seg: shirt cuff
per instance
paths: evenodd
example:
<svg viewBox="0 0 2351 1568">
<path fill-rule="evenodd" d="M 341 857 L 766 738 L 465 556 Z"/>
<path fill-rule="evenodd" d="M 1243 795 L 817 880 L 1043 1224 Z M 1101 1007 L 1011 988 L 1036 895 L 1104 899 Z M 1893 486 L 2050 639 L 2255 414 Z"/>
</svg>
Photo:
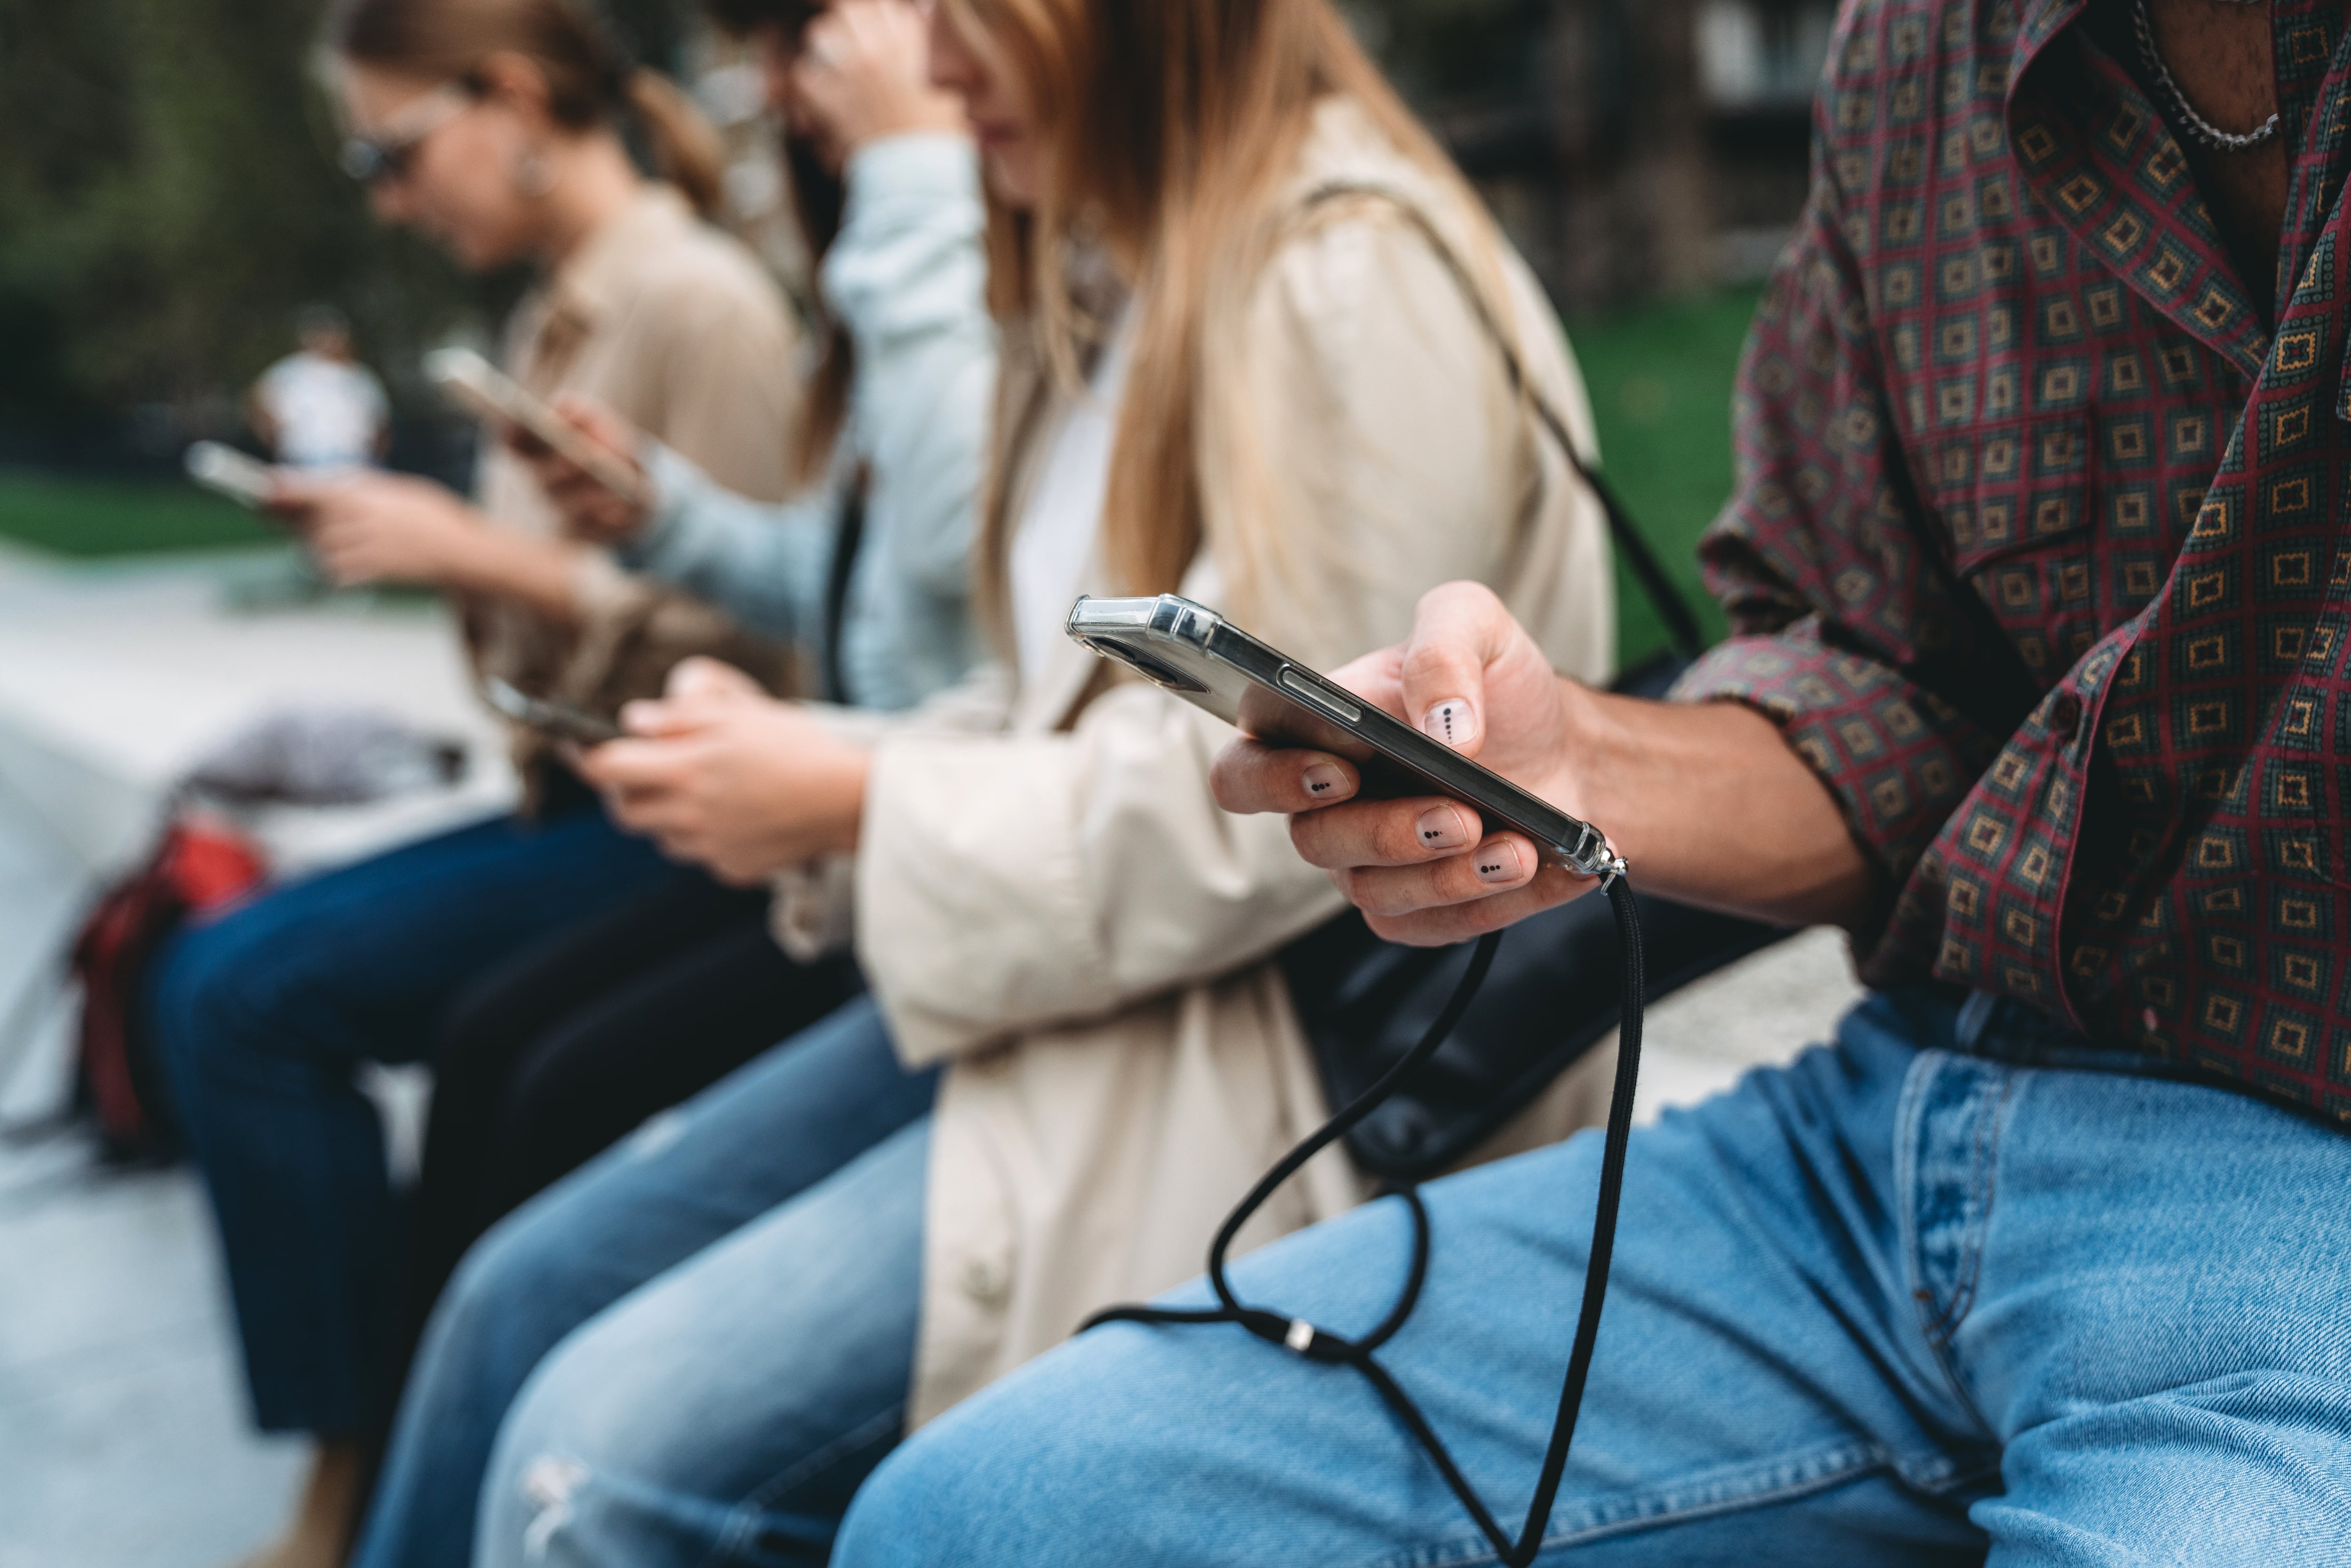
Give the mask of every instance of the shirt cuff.
<svg viewBox="0 0 2351 1568">
<path fill-rule="evenodd" d="M 971 138 L 953 132 L 920 131 L 881 137 L 859 147 L 844 164 L 845 200 L 841 227 L 848 230 L 872 207 L 902 200 L 925 204 L 940 200 L 979 201 L 977 152 Z"/>
<path fill-rule="evenodd" d="M 653 498 L 643 524 L 631 538 L 615 548 L 612 553 L 622 566 L 632 571 L 642 571 L 659 558 L 677 532 L 685 515 L 693 509 L 695 497 L 712 486 L 706 476 L 689 460 L 657 440 L 643 437 L 636 456 L 648 479 Z"/>
<path fill-rule="evenodd" d="M 1809 617 L 1775 634 L 1733 637 L 1703 654 L 1678 681 L 1672 695 L 1681 701 L 1736 701 L 1750 706 L 1780 726 L 1787 741 L 1836 796 L 1857 840 L 1896 886 L 1905 881 L 1949 815 L 1991 761 L 1997 745 L 1950 706 L 1887 664 L 1822 643 L 1817 620 Z"/>
</svg>

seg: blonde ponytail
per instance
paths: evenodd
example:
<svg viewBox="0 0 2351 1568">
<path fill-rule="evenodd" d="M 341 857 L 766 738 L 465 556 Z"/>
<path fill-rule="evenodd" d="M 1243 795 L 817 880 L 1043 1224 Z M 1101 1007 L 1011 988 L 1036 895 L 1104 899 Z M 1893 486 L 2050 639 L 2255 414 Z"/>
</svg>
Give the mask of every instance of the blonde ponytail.
<svg viewBox="0 0 2351 1568">
<path fill-rule="evenodd" d="M 622 86 L 622 96 L 648 138 L 658 173 L 684 194 L 699 214 L 707 220 L 719 217 L 723 205 L 726 152 L 718 132 L 678 83 L 654 70 L 640 67 L 629 72 Z"/>
</svg>

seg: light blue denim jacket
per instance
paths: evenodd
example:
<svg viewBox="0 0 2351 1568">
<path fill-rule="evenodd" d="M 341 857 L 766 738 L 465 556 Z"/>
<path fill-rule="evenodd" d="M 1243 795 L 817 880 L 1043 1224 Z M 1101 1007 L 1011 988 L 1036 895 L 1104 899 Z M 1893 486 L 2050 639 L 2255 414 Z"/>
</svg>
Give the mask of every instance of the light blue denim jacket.
<svg viewBox="0 0 2351 1568">
<path fill-rule="evenodd" d="M 649 440 L 642 455 L 659 497 L 643 531 L 618 554 L 625 568 L 666 580 L 727 611 L 747 628 L 820 648 L 826 638 L 824 601 L 838 530 L 858 465 L 871 470 L 862 541 L 842 613 L 841 667 L 846 699 L 869 709 L 903 710 L 958 680 L 982 652 L 970 615 L 969 563 L 997 373 L 997 330 L 985 305 L 984 215 L 976 152 L 967 139 L 913 133 L 862 147 L 847 162 L 844 222 L 822 267 L 822 290 L 855 345 L 855 376 L 846 425 L 823 482 L 793 500 L 770 507 L 724 490 L 680 455 Z"/>
</svg>

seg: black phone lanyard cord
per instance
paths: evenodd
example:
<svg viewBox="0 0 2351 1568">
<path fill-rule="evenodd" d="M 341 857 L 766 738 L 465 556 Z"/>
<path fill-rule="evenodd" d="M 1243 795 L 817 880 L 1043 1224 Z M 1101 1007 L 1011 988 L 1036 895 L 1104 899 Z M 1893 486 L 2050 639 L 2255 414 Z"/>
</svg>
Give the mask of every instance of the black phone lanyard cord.
<svg viewBox="0 0 2351 1568">
<path fill-rule="evenodd" d="M 1417 1189 L 1409 1183 L 1394 1187 L 1411 1213 L 1415 1240 L 1407 1279 L 1387 1319 L 1360 1339 L 1349 1339 L 1295 1317 L 1241 1302 L 1226 1278 L 1227 1254 L 1238 1231 L 1278 1188 L 1317 1154 L 1361 1123 L 1437 1053 L 1470 1004 L 1491 966 L 1501 933 L 1480 936 L 1467 970 L 1440 1013 L 1409 1054 L 1271 1168 L 1225 1220 L 1208 1251 L 1207 1277 L 1221 1306 L 1196 1311 L 1120 1305 L 1093 1315 L 1079 1332 L 1113 1321 L 1155 1324 L 1238 1323 L 1253 1335 L 1312 1361 L 1350 1365 L 1365 1377 L 1421 1447 L 1509 1568 L 1527 1568 L 1538 1553 L 1562 1480 L 1593 1358 L 1607 1285 L 1637 1082 L 1646 988 L 1637 908 L 1627 881 L 1619 873 L 1606 884 L 1625 965 L 1616 1064 L 1583 1297 L 1556 1417 L 1527 1520 L 1515 1542 L 1503 1531 L 1419 1408 L 1373 1354 L 1404 1326 L 1417 1301 L 1429 1261 L 1429 1220 Z"/>
</svg>

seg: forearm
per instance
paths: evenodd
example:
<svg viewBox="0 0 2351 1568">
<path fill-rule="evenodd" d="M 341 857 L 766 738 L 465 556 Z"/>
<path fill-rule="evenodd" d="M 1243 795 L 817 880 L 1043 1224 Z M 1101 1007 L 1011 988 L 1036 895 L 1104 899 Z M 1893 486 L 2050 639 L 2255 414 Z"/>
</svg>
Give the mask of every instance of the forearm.
<svg viewBox="0 0 2351 1568">
<path fill-rule="evenodd" d="M 831 484 L 779 507 L 755 502 L 717 486 L 689 462 L 657 443 L 644 447 L 645 465 L 662 501 L 638 538 L 617 552 L 620 561 L 632 571 L 662 580 L 725 610 L 747 629 L 774 637 L 813 641 L 820 633 L 823 590 L 838 533 L 838 495 Z"/>
<path fill-rule="evenodd" d="M 1876 891 L 1875 873 L 1833 793 L 1786 741 L 1777 725 L 1751 708 L 1733 703 L 1672 704 L 1619 696 L 1570 685 L 1567 698 L 1573 773 L 1558 792 L 1573 797 L 1572 807 L 1605 832 L 1644 890 L 1691 904 L 1784 925 L 1855 925 L 1866 917 Z"/>
<path fill-rule="evenodd" d="M 582 547 L 486 527 L 472 530 L 451 552 L 435 584 L 444 589 L 517 601 L 561 626 L 578 623 L 577 576 Z"/>
</svg>

